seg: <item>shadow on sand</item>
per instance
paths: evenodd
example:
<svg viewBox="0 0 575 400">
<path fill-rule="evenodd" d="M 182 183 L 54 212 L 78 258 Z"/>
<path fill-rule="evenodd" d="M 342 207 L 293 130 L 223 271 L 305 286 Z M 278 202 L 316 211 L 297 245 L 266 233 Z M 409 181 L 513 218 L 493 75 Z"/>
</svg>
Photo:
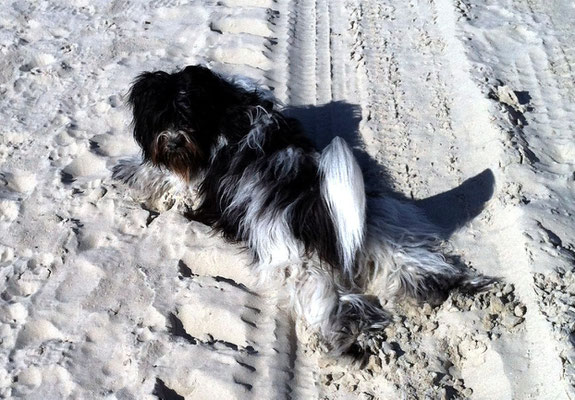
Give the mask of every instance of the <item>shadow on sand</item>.
<svg viewBox="0 0 575 400">
<path fill-rule="evenodd" d="M 423 210 L 431 221 L 441 229 L 441 233 L 446 239 L 458 229 L 480 214 L 487 202 L 492 196 L 494 191 L 495 179 L 491 170 L 487 169 L 475 176 L 468 179 L 458 186 L 450 190 L 425 199 L 411 200 L 395 190 L 392 179 L 384 167 L 363 150 L 362 142 L 359 133 L 359 124 L 361 120 L 361 110 L 359 106 L 343 102 L 333 102 L 322 105 L 316 106 L 308 106 L 288 107 L 284 110 L 285 114 L 298 119 L 302 124 L 307 133 L 314 141 L 319 149 L 323 149 L 336 135 L 345 139 L 352 147 L 366 178 L 366 185 L 368 193 L 372 191 L 395 197 L 415 204 Z"/>
</svg>

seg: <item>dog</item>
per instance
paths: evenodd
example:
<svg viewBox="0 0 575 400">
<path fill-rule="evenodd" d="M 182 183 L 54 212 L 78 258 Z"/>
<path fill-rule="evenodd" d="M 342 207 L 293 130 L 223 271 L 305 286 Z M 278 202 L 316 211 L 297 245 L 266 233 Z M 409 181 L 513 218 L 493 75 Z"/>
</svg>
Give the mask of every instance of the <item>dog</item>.
<svg viewBox="0 0 575 400">
<path fill-rule="evenodd" d="M 391 314 L 383 308 L 377 297 L 366 294 L 367 288 L 384 298 L 409 296 L 421 301 L 429 301 L 442 296 L 452 288 L 469 291 L 482 290 L 494 280 L 447 260 L 440 250 L 441 240 L 438 230 L 415 205 L 391 196 L 367 195 L 362 172 L 349 146 L 338 136 L 320 152 L 306 135 L 298 121 L 283 114 L 280 106 L 272 94 L 247 78 L 222 76 L 198 64 L 172 73 L 160 71 L 142 73 L 134 81 L 127 98 L 133 112 L 133 134 L 142 151 L 142 159 L 123 160 L 114 169 L 114 178 L 123 182 L 149 199 L 155 200 L 195 190 L 199 201 L 185 211 L 188 218 L 208 225 L 229 241 L 243 244 L 252 258 L 251 269 L 261 283 L 270 284 L 279 282 L 285 286 L 294 312 L 312 329 L 317 332 L 333 355 L 356 354 L 367 351 L 369 337 L 385 328 L 392 320 Z"/>
</svg>

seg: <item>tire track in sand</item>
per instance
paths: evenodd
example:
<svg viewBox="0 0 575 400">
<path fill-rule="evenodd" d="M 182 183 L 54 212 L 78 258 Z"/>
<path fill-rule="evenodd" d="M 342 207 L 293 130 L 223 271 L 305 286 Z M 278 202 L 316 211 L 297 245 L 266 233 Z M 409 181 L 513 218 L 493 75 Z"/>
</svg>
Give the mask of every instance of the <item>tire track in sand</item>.
<svg viewBox="0 0 575 400">
<path fill-rule="evenodd" d="M 550 398 L 572 398 L 575 391 L 575 353 L 572 330 L 575 320 L 569 306 L 575 300 L 575 293 L 569 288 L 575 281 L 573 270 L 575 244 L 568 238 L 573 236 L 572 216 L 575 212 L 571 201 L 566 201 L 565 195 L 566 187 L 572 186 L 574 145 L 572 138 L 575 110 L 575 86 L 572 79 L 575 60 L 574 33 L 570 25 L 575 13 L 571 5 L 563 2 L 551 3 L 536 0 L 523 3 L 502 1 L 490 7 L 475 1 L 462 1 L 468 22 L 459 26 L 469 39 L 465 44 L 470 58 L 478 67 L 474 76 L 484 93 L 489 93 L 499 103 L 492 106 L 497 125 L 506 133 L 505 148 L 511 159 L 501 167 L 505 206 L 517 214 L 517 218 L 507 232 L 516 236 L 517 247 L 508 250 L 509 279 L 513 279 L 524 297 L 529 299 L 528 307 L 532 317 L 527 319 L 527 371 L 530 381 L 525 393 L 518 392 L 517 398 L 533 393 Z M 498 26 L 498 29 L 482 29 L 486 26 Z"/>
<path fill-rule="evenodd" d="M 235 398 L 267 398 L 288 399 L 292 398 L 293 386 L 298 384 L 293 381 L 296 340 L 290 316 L 286 309 L 278 304 L 279 299 L 266 293 L 256 293 L 249 290 L 254 280 L 246 279 L 245 273 L 249 274 L 247 265 L 241 267 L 243 276 L 235 276 L 229 273 L 238 266 L 223 267 L 220 272 L 220 281 L 229 282 L 236 287 L 235 281 L 245 283 L 243 294 L 245 310 L 238 315 L 237 307 L 231 312 L 242 320 L 238 324 L 247 328 L 237 339 L 249 343 L 253 351 L 240 351 L 235 358 L 236 365 L 231 369 L 233 382 L 245 388 L 242 395 Z M 216 65 L 220 71 L 246 75 L 256 79 L 262 84 L 278 90 L 278 80 L 274 79 L 273 50 L 278 41 L 273 28 L 278 24 L 278 13 L 275 2 L 256 0 L 228 0 L 220 3 L 215 9 L 210 24 L 213 34 L 211 41 L 211 49 L 207 51 L 207 59 Z M 192 264 L 197 258 L 197 249 L 191 249 L 186 256 Z M 222 326 L 220 338 L 214 335 L 214 339 L 220 339 L 234 324 Z M 204 272 L 210 276 L 214 274 L 212 263 Z M 216 320 L 229 321 L 231 317 L 222 316 Z M 214 250 L 208 245 L 209 253 Z"/>
<path fill-rule="evenodd" d="M 346 8 L 343 3 L 324 0 L 295 0 L 277 3 L 279 15 L 274 25 L 274 33 L 278 40 L 272 54 L 276 66 L 271 75 L 275 78 L 276 96 L 288 106 L 287 112 L 296 117 L 303 123 L 307 132 L 322 147 L 338 134 L 355 143 L 359 120 L 358 99 L 355 66 L 349 62 L 353 39 L 348 31 L 349 23 Z M 321 371 L 333 360 L 318 351 L 314 341 L 302 326 L 297 327 L 299 341 L 293 341 L 296 347 L 296 356 L 293 360 L 293 398 L 318 398 L 324 391 L 322 386 L 326 384 L 326 377 L 331 371 Z"/>
</svg>

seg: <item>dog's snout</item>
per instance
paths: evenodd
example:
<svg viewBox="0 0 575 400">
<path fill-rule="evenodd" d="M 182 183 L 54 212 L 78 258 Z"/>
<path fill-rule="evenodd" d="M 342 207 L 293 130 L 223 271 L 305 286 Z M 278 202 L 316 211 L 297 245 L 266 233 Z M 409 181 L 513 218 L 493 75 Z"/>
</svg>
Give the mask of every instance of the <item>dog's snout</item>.
<svg viewBox="0 0 575 400">
<path fill-rule="evenodd" d="M 188 141 L 188 139 L 185 132 L 181 131 L 163 131 L 158 137 L 158 141 L 160 145 L 170 150 L 175 150 L 184 146 L 185 146 Z"/>
</svg>

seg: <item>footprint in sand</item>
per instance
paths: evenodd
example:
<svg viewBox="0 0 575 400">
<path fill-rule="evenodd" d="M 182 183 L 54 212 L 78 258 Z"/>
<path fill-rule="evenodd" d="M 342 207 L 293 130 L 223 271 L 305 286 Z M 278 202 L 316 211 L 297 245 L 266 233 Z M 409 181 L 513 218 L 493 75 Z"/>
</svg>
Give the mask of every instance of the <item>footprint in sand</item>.
<svg viewBox="0 0 575 400">
<path fill-rule="evenodd" d="M 35 174 L 29 172 L 23 171 L 15 171 L 3 174 L 5 179 L 6 179 L 8 188 L 13 191 L 20 193 L 29 193 L 33 191 L 36 185 L 36 178 Z"/>
<path fill-rule="evenodd" d="M 17 201 L 6 199 L 0 199 L 0 222 L 12 222 L 16 220 L 19 214 L 20 209 L 20 205 Z"/>
<path fill-rule="evenodd" d="M 100 177 L 105 176 L 109 173 L 107 172 L 105 160 L 93 154 L 87 152 L 82 155 L 73 161 L 62 170 L 62 173 L 67 175 L 73 180 L 86 177 Z"/>
</svg>

